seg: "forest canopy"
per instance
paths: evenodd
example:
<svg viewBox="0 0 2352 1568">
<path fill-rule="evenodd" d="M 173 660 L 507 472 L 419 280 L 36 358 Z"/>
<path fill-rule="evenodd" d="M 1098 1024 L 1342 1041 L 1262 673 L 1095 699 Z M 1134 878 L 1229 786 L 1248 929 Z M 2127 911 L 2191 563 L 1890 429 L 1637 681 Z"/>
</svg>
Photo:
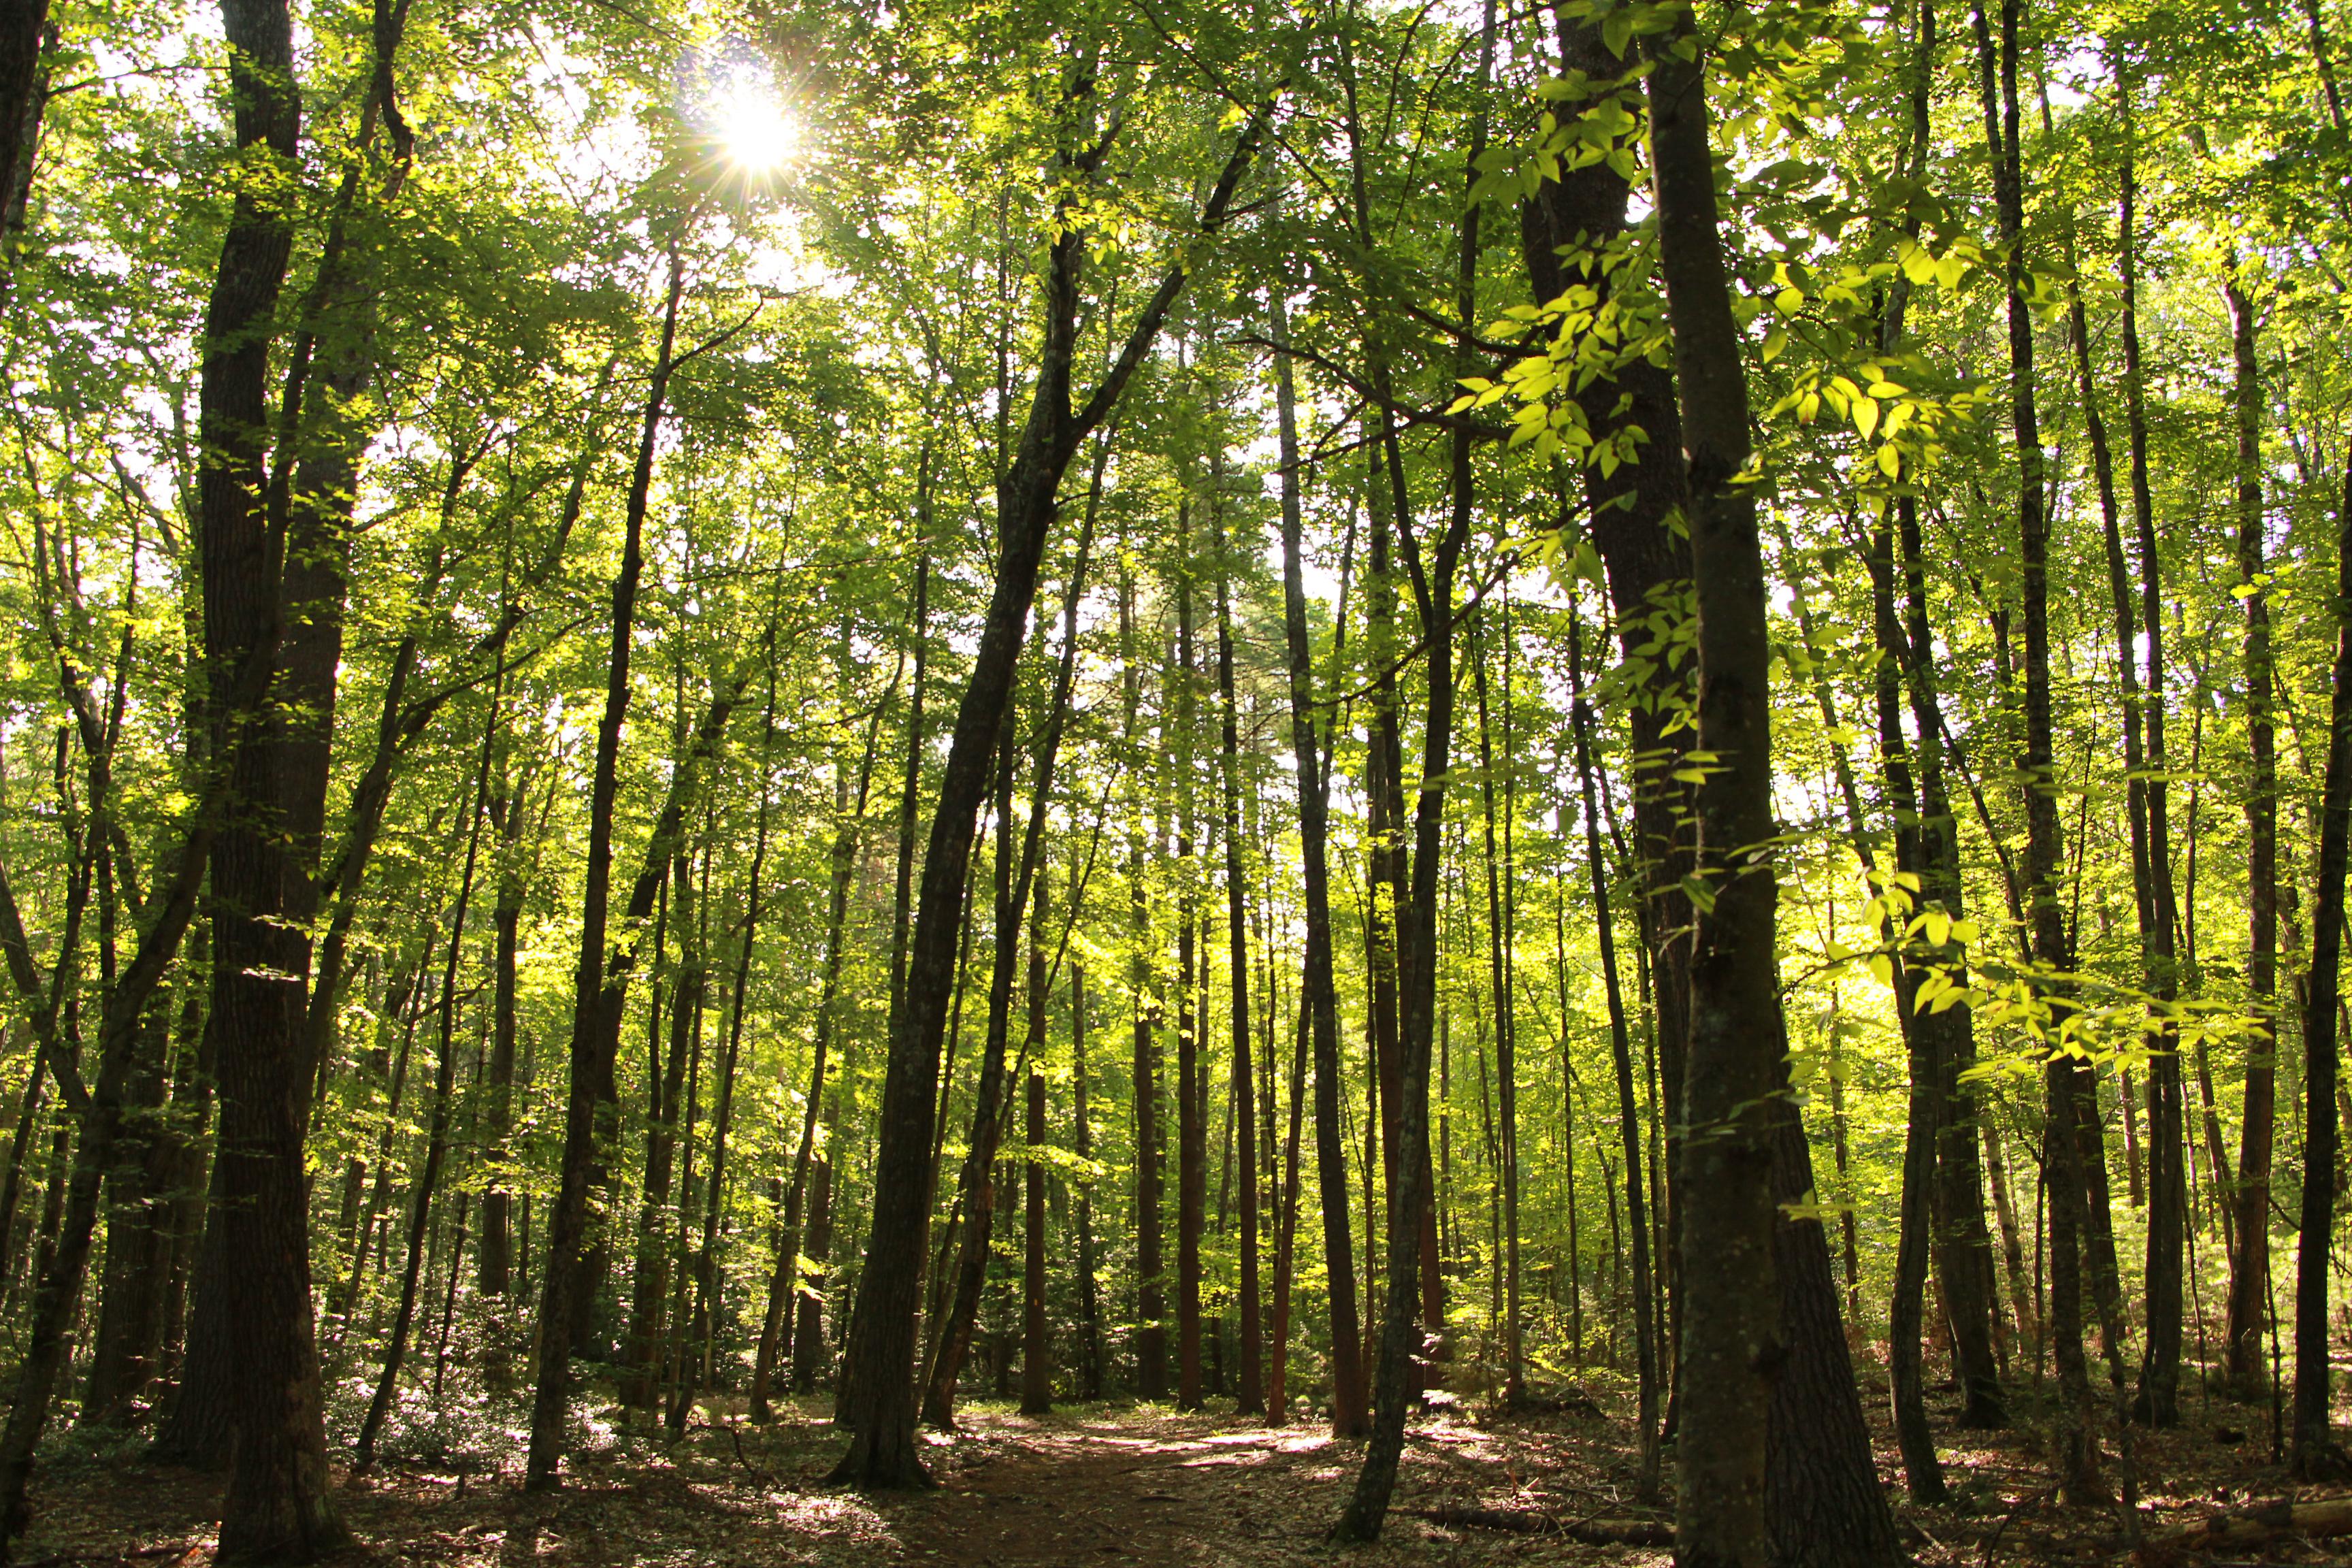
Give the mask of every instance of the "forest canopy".
<svg viewBox="0 0 2352 1568">
<path fill-rule="evenodd" d="M 1025 1433 L 1081 1467 L 1090 1440 L 1191 1415 L 1328 1436 L 1288 1531 L 1370 1542 L 1391 1518 L 1658 1547 L 1689 1565 L 1890 1565 L 1978 1514 L 2047 1510 L 2115 1549 L 2182 1542 L 2197 1500 L 2344 1482 L 2342 944 L 2352 810 L 2352 159 L 2339 4 L 1608 0 L 991 0 L 967 5 L 14 0 L 0 8 L 0 1558 L 36 1548 L 98 1461 L 200 1476 L 218 1562 L 310 1562 L 368 1534 L 370 1478 L 446 1463 L 542 1494 L 593 1465 L 755 1465 L 746 1437 L 824 1451 L 805 1479 L 875 1494 L 965 1483 L 943 1432 Z M 1548 1456 L 1605 1474 L 1612 1510 L 1433 1501 L 1428 1424 L 1592 1421 Z M 2309 1493 L 2209 1541 L 2352 1531 L 2352 1507 Z"/>
</svg>

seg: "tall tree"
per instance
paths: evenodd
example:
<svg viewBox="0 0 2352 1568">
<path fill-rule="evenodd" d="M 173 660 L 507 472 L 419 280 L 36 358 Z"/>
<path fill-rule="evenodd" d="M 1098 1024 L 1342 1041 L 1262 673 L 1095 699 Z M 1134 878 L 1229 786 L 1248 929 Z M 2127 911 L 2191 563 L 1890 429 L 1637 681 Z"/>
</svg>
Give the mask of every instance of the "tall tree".
<svg viewBox="0 0 2352 1568">
<path fill-rule="evenodd" d="M 1181 268 L 1168 273 L 1130 327 L 1112 369 L 1082 406 L 1071 400 L 1084 235 L 1075 221 L 1075 194 L 1060 199 L 1045 291 L 1044 341 L 1031 405 L 1011 462 L 997 481 L 999 552 L 986 619 L 958 713 L 935 809 L 908 966 L 906 1009 L 893 1033 L 886 1068 L 872 1221 L 851 1329 L 847 1420 L 855 1436 L 835 1474 L 839 1480 L 887 1487 L 927 1484 L 928 1475 L 916 1453 L 911 1379 L 916 1309 L 928 1220 L 928 1153 L 938 1089 L 938 1062 L 953 983 L 956 936 L 962 922 L 964 875 L 990 755 L 1004 714 L 1060 479 L 1087 433 L 1109 413 L 1153 342 L 1187 276 Z M 1263 119 L 1249 121 L 1198 215 L 1202 231 L 1219 228 L 1256 153 Z M 1063 172 L 1082 182 L 1095 178 L 1119 122 L 1114 118 L 1097 139 L 1063 153 Z M 1073 78 L 1073 106 L 1092 101 L 1091 76 Z"/>
</svg>

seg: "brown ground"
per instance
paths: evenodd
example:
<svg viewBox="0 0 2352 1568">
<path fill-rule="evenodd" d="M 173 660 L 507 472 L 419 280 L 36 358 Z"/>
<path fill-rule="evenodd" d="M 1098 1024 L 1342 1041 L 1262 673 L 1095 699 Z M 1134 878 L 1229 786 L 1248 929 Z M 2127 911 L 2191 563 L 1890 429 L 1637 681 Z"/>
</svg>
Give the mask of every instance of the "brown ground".
<svg viewBox="0 0 2352 1568">
<path fill-rule="evenodd" d="M 1152 1408 L 1081 1405 L 1036 1421 L 982 1405 L 926 1452 L 942 1486 L 931 1493 L 867 1499 L 822 1485 L 840 1442 L 812 1403 L 763 1429 L 719 1413 L 674 1448 L 590 1424 L 586 1454 L 560 1496 L 525 1499 L 515 1489 L 521 1435 L 488 1424 L 450 1455 L 446 1426 L 429 1429 L 373 1477 L 343 1483 L 342 1510 L 361 1543 L 341 1560 L 349 1565 L 448 1564 L 470 1568 L 831 1564 L 989 1565 L 1286 1563 L 1332 1559 L 1323 1542 L 1360 1451 L 1330 1442 L 1318 1424 L 1277 1432 L 1223 1415 L 1180 1416 Z M 1505 1418 L 1443 1410 L 1414 1425 L 1397 1500 L 1400 1510 L 1472 1507 L 1580 1521 L 1661 1518 L 1634 1503 L 1622 1423 L 1559 1414 Z M 1898 1510 L 1924 1568 L 2102 1562 L 2120 1552 L 2114 1513 L 2054 1510 L 2030 1431 L 1940 1435 L 1959 1502 L 1950 1509 Z M 217 1480 L 70 1450 L 47 1468 L 19 1563 L 49 1567 L 210 1563 Z M 2219 1404 L 2195 1412 L 2189 1428 L 2138 1440 L 2144 1497 L 2164 1523 L 2192 1522 L 2222 1507 L 2287 1495 L 2282 1476 L 2269 1468 L 2266 1412 Z M 1399 1511 L 1381 1545 L 1347 1553 L 1349 1563 L 1665 1563 L 1668 1552 L 1444 1525 Z M 2274 1562 L 2344 1562 L 2345 1542 L 2278 1541 L 2265 1555 Z"/>
</svg>

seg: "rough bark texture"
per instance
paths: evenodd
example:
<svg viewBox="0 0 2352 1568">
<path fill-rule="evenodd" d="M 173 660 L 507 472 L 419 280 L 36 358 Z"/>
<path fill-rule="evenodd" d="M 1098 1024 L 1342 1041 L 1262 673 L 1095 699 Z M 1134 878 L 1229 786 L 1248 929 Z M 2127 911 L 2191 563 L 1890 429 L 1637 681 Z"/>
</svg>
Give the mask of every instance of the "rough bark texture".
<svg viewBox="0 0 2352 1568">
<path fill-rule="evenodd" d="M 1773 1228 L 1774 1268 L 1780 1282 L 1780 1340 L 1786 1355 L 1775 1373 L 1767 1430 L 1767 1489 L 1773 1563 L 1779 1568 L 1892 1568 L 1906 1561 L 1884 1490 L 1878 1481 L 1838 1302 L 1826 1233 L 1818 1217 L 1781 1208 Z M 1772 1196 L 1777 1205 L 1802 1205 L 1814 1191 L 1811 1155 L 1801 1114 L 1787 1093 L 1785 1054 L 1771 1110 Z"/>
<path fill-rule="evenodd" d="M 2352 840 L 2352 463 L 2347 463 L 2337 531 L 2339 563 L 2336 611 L 2338 626 L 2323 798 L 2311 967 L 2305 1021 L 2306 1117 L 2295 1300 L 2292 1463 L 2305 1480 L 2342 1479 L 2352 1468 L 2330 1428 L 2329 1280 L 2341 1137 L 2337 1109 L 2339 966 L 2345 921 L 2347 840 Z"/>
<path fill-rule="evenodd" d="M 1711 905 L 1699 910 L 1694 944 L 1683 1108 L 1688 1127 L 1680 1157 L 1683 1308 L 1675 1552 L 1683 1568 L 1758 1568 L 1768 1557 L 1765 1441 L 1773 1369 L 1789 1352 L 1780 1339 L 1769 1118 L 1781 1036 L 1774 962 L 1777 889 L 1772 863 L 1769 630 L 1754 498 L 1740 478 L 1748 458 L 1748 414 L 1742 362 L 1721 251 L 1703 71 L 1672 47 L 1692 39 L 1685 15 L 1653 53 L 1649 85 L 1655 203 L 1690 491 L 1689 532 L 1698 630 L 1698 745 L 1716 759 L 1698 791 L 1698 860 Z"/>
</svg>

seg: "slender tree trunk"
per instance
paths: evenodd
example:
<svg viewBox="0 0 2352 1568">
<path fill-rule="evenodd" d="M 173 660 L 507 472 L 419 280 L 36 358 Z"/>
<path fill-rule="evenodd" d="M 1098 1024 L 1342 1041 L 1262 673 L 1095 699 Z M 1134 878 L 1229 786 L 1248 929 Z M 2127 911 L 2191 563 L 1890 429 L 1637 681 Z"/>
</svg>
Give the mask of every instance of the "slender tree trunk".
<svg viewBox="0 0 2352 1568">
<path fill-rule="evenodd" d="M 414 1323 L 434 1200 L 446 1152 L 455 1068 L 456 989 L 478 857 L 492 755 L 501 721 L 502 683 L 494 683 L 467 816 L 467 850 L 450 923 L 439 996 L 435 1083 L 423 1164 L 412 1179 L 406 1254 L 398 1304 L 377 1384 L 354 1444 L 352 1468 L 362 1473 L 373 1468 L 376 1441 L 391 1412 Z"/>
<path fill-rule="evenodd" d="M 2154 995 L 2163 1004 L 2178 999 L 2179 984 L 2175 935 L 2179 921 L 2173 884 L 2168 799 L 2162 584 L 2149 478 L 2137 309 L 2137 234 L 2135 134 L 2131 119 L 2132 81 L 2119 54 L 2116 60 L 2123 123 L 2120 149 L 2118 228 L 2128 479 L 2138 560 L 2139 634 L 2146 640 L 2145 800 L 2150 906 L 2146 929 L 2146 962 Z M 2186 1100 L 2177 1033 L 2159 1023 L 2149 1068 L 2149 1135 L 2151 1145 L 2168 1152 L 2154 1194 L 2160 1213 L 2151 1212 L 2147 1268 L 2152 1277 L 2161 1270 L 2177 1281 L 2183 1271 L 2179 1254 L 2189 1220 L 2185 1163 Z M 2158 1325 L 2152 1299 L 2148 1357 L 2143 1366 L 2137 1416 L 2158 1426 L 2177 1419 L 2179 1301 L 2177 1287 L 2169 1300 L 2169 1325 Z M 2169 1341 L 2170 1356 L 2158 1357 L 2159 1334 Z M 2220 1149 L 2216 1124 L 2212 1148 Z"/>
<path fill-rule="evenodd" d="M 1220 763 L 1228 910 L 1232 1113 L 1236 1137 L 1239 1273 L 1239 1360 L 1236 1415 L 1255 1415 L 1265 1412 L 1261 1310 L 1258 1126 L 1248 988 L 1248 931 L 1241 810 L 1242 783 L 1230 589 L 1231 563 L 1224 534 L 1222 491 L 1210 501 L 1214 548 L 1217 557 L 1218 682 L 1221 705 Z"/>
<path fill-rule="evenodd" d="M 2001 11 L 2002 47 L 1997 59 L 1984 3 L 1973 7 L 1982 114 L 1992 166 L 2007 279 L 2011 423 L 2020 471 L 2018 509 L 2024 651 L 2024 731 L 2020 757 L 2028 826 L 2024 877 L 2032 961 L 2048 976 L 2073 970 L 2071 945 L 2059 886 L 2063 853 L 2053 758 L 2047 605 L 2048 521 L 2034 379 L 2034 342 L 2023 249 L 2023 197 L 2015 81 L 2017 5 L 2005 0 Z M 2062 1386 L 2055 1415 L 2054 1456 L 2063 1495 L 2082 1502 L 2101 1496 L 2083 1330 L 2082 1279 L 2094 1240 L 2076 1071 L 2072 1058 L 2057 1055 L 2048 1063 L 2046 1125 L 2052 1343 Z M 2044 994 L 2053 1013 L 2063 1017 L 2069 1003 L 2054 986 Z"/>
<path fill-rule="evenodd" d="M 1319 765 L 1304 588 L 1295 384 L 1291 355 L 1277 352 L 1276 362 L 1281 481 L 1281 507 L 1286 649 L 1301 837 L 1304 921 L 1302 1024 L 1314 1063 L 1316 1148 L 1331 1337 L 1332 1425 L 1335 1436 L 1361 1436 L 1366 1429 L 1360 1338 L 1347 1183 L 1346 1144 L 1340 1123 L 1341 1077 L 1329 900 L 1327 780 Z M 1269 304 L 1275 342 L 1287 344 L 1287 321 L 1278 292 Z"/>
<path fill-rule="evenodd" d="M 1192 583 L 1194 569 L 1189 527 L 1189 497 L 1179 500 L 1174 590 L 1178 646 L 1171 674 L 1177 826 L 1175 875 L 1177 886 L 1177 1337 L 1178 1410 L 1200 1410 L 1204 1397 L 1202 1350 L 1202 1231 L 1205 1217 L 1206 1139 L 1199 998 L 1205 981 L 1205 955 L 1199 951 L 1199 906 L 1195 855 L 1198 834 L 1197 801 L 1193 777 L 1198 725 L 1196 689 L 1197 665 Z"/>
<path fill-rule="evenodd" d="M 2271 1284 L 2271 1182 L 2276 1095 L 2278 900 L 2276 770 L 2273 719 L 2272 639 L 2263 552 L 2264 521 L 2259 463 L 2261 398 L 2256 367 L 2254 307 L 2233 278 L 2228 284 L 2236 364 L 2238 570 L 2245 619 L 2242 697 L 2250 752 L 2250 775 L 2245 795 L 2250 931 L 2247 983 L 2252 1029 L 2248 1041 L 2239 1158 L 2231 1191 L 2234 1217 L 2225 1337 L 2225 1376 L 2242 1393 L 2258 1392 L 2264 1381 L 2262 1340 Z"/>
<path fill-rule="evenodd" d="M 695 935 L 697 909 L 691 854 L 676 856 L 656 904 L 652 947 L 654 974 L 646 1020 L 647 1093 L 645 1155 L 638 1208 L 628 1323 L 622 1349 L 623 1371 L 617 1382 L 620 1403 L 627 1409 L 651 1412 L 657 1403 L 661 1371 L 665 1305 L 670 1284 L 670 1249 L 667 1241 L 676 1215 L 679 1108 L 685 1097 L 691 1039 L 704 976 Z M 665 994 L 661 973 L 674 910 L 682 952 Z"/>
<path fill-rule="evenodd" d="M 1378 1538 L 1394 1486 L 1409 1404 L 1420 1391 L 1416 1358 L 1424 1334 L 1441 1334 L 1444 1321 L 1434 1246 L 1429 1087 L 1434 1037 L 1442 831 L 1456 695 L 1453 642 L 1457 570 L 1470 531 L 1475 502 L 1472 437 L 1466 427 L 1456 427 L 1451 444 L 1447 525 L 1426 565 L 1407 512 L 1393 428 L 1383 417 L 1385 442 L 1398 508 L 1395 518 L 1419 615 L 1427 677 L 1422 770 L 1412 825 L 1411 899 L 1398 910 L 1401 986 L 1399 1095 L 1388 1230 L 1388 1298 L 1384 1304 L 1370 1440 L 1353 1490 L 1334 1531 L 1335 1540 L 1361 1542 Z M 1459 221 L 1455 310 L 1465 322 L 1475 319 L 1480 208 L 1472 204 Z M 1492 72 L 1496 8 L 1489 0 L 1483 13 L 1477 79 L 1482 95 Z M 1487 137 L 1483 108 L 1473 121 L 1465 184 L 1475 185 Z"/>
<path fill-rule="evenodd" d="M 674 351 L 676 321 L 684 282 L 682 259 L 673 246 L 662 321 L 628 499 L 624 552 L 613 589 L 607 689 L 592 777 L 581 945 L 575 982 L 560 1184 L 550 1217 L 547 1264 L 541 1278 L 537 1329 L 536 1380 L 526 1473 L 526 1488 L 543 1490 L 556 1488 L 569 1402 L 571 1352 L 579 1314 L 580 1260 L 587 1248 L 592 1223 L 589 1191 L 599 1142 L 599 1100 L 609 1078 L 620 1023 L 617 999 L 609 998 L 606 950 L 619 749 L 629 702 L 636 598 L 644 563 L 643 530 Z M 666 870 L 670 855 L 648 855 L 648 864 Z"/>
<path fill-rule="evenodd" d="M 1046 1144 L 1045 1082 L 1042 1072 L 1033 1066 L 1027 1079 L 1026 1140 L 1030 1153 L 1025 1171 L 1023 1384 L 1021 1409 L 1024 1415 L 1039 1415 L 1051 1411 L 1053 1377 L 1048 1351 L 1045 1268 L 1046 1167 L 1038 1153 Z M 1042 1016 L 1045 1002 L 1040 998 L 1032 1000 L 1032 1009 Z M 1033 973 L 1041 966 L 1033 963 Z"/>
<path fill-rule="evenodd" d="M 1009 1208 L 1014 1195 L 1009 1186 L 998 1193 L 997 1156 L 1004 1120 L 1010 1113 L 1005 1081 L 1013 979 L 1020 962 L 1021 909 L 1034 896 L 1031 942 L 1041 942 L 1045 885 L 1039 876 L 1045 822 L 1075 679 L 1078 605 L 1083 598 L 1108 443 L 1099 444 L 1089 504 L 1081 525 L 1064 607 L 1063 647 L 1036 746 L 1028 818 L 1016 856 L 1010 826 L 1016 753 L 1009 717 L 999 761 L 994 947 L 986 1041 L 972 1116 L 972 1131 L 959 1189 L 965 1222 L 956 1258 L 953 1295 L 926 1379 L 921 1419 L 944 1430 L 951 1427 L 956 1381 L 976 1325 L 987 1269 L 992 1225 L 991 1194 Z M 1030 1036 L 1022 1055 L 1032 1058 L 1042 1047 L 1045 1016 L 1040 994 L 1029 1019 Z M 1045 984 L 1042 952 L 1033 951 L 1031 982 L 1041 993 Z M 1009 1372 L 1006 1334 L 997 1339 L 999 1381 Z"/>
<path fill-rule="evenodd" d="M 711 1166 L 698 1245 L 694 1262 L 695 1306 L 690 1326 L 692 1356 L 685 1359 L 681 1387 L 671 1406 L 670 1427 L 673 1436 L 682 1434 L 698 1376 L 707 1378 L 713 1353 L 714 1324 L 720 1309 L 717 1250 L 727 1171 L 726 1161 L 751 965 L 762 910 L 762 880 L 768 852 L 772 785 L 769 759 L 775 731 L 777 662 L 772 656 L 768 668 L 759 764 L 760 781 L 753 857 L 749 874 L 730 1001 L 728 1037 L 721 1065 L 719 1097 L 713 1124 Z"/>
<path fill-rule="evenodd" d="M 1661 1373 L 1657 1315 L 1652 1293 L 1648 1225 L 1644 1214 L 1641 1121 L 1635 1102 L 1630 1031 L 1616 959 L 1613 912 L 1600 831 L 1597 771 L 1592 744 L 1593 716 L 1584 690 L 1580 629 L 1572 606 L 1570 626 L 1572 730 L 1595 932 L 1611 1030 L 1632 1249 L 1637 1381 L 1637 1492 L 1654 1497 L 1660 1480 L 1659 1415 Z"/>
<path fill-rule="evenodd" d="M 1131 802 L 1129 842 L 1130 1007 L 1132 1016 L 1132 1106 L 1136 1170 L 1135 1222 L 1137 1254 L 1137 1390 L 1145 1401 L 1165 1398 L 1167 1384 L 1161 1209 L 1161 1117 L 1157 1093 L 1160 1055 L 1155 1035 L 1161 1011 L 1152 958 L 1152 925 L 1147 881 L 1140 796 Z M 1123 563 L 1120 577 L 1119 617 L 1123 702 L 1123 746 L 1129 758 L 1129 777 L 1140 775 L 1139 678 L 1135 630 L 1133 574 Z"/>
<path fill-rule="evenodd" d="M 850 889 L 881 731 L 882 711 L 877 706 L 860 764 L 854 811 L 848 778 L 836 763 L 835 807 L 836 816 L 823 963 L 808 1088 L 804 1096 L 801 1135 L 785 1189 L 750 1394 L 751 1414 L 761 1423 L 771 1419 L 770 1394 L 783 1342 L 805 1289 L 812 1300 L 821 1300 L 822 1280 L 805 1281 L 800 1264 L 813 1163 L 829 1163 L 830 1151 L 815 1147 L 820 1102 L 824 1093 L 829 1053 L 838 1004 Z M 928 561 L 919 563 L 915 636 L 925 636 Z M 919 690 L 909 721 L 919 718 Z"/>
<path fill-rule="evenodd" d="M 1078 1385 L 1080 1397 L 1092 1401 L 1103 1397 L 1103 1355 L 1098 1293 L 1097 1242 L 1092 1220 L 1092 1179 L 1080 1174 L 1074 1197 L 1078 1292 Z M 1089 1071 L 1087 1049 L 1087 1020 L 1084 969 L 1074 958 L 1072 964 L 1070 996 L 1073 1067 L 1073 1150 L 1082 1171 L 1093 1157 Z"/>
<path fill-rule="evenodd" d="M 1501 1173 L 1499 1200 L 1503 1232 L 1499 1272 L 1504 1298 L 1502 1330 L 1506 1404 L 1516 1404 L 1524 1397 L 1520 1300 L 1517 1103 L 1509 944 L 1496 843 L 1495 763 L 1491 739 L 1486 652 L 1482 637 L 1474 668 L 1478 713 L 1490 976 L 1496 1022 Z M 1505 701 L 1508 702 L 1508 655 L 1505 653 Z"/>
</svg>

